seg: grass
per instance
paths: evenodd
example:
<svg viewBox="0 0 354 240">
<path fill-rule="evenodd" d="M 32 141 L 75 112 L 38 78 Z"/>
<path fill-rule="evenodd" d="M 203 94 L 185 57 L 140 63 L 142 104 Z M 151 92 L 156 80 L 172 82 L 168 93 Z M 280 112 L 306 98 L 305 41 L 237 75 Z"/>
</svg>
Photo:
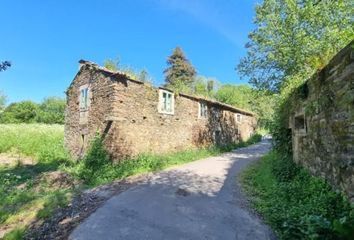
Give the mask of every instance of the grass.
<svg viewBox="0 0 354 240">
<path fill-rule="evenodd" d="M 77 162 L 71 161 L 63 146 L 63 126 L 59 125 L 31 124 L 0 124 L 0 153 L 13 154 L 34 158 L 34 164 L 28 165 L 19 164 L 9 165 L 0 165 L 0 229 L 8 228 L 12 230 L 5 235 L 4 239 L 22 239 L 28 226 L 32 221 L 36 221 L 50 217 L 55 210 L 68 204 L 76 192 L 84 187 L 91 187 L 107 183 L 133 175 L 148 172 L 161 170 L 167 167 L 192 161 L 219 154 L 239 147 L 243 147 L 255 143 L 261 139 L 260 135 L 255 135 L 248 141 L 226 146 L 201 149 L 188 150 L 180 152 L 162 155 L 143 154 L 135 159 L 123 161 L 119 164 L 112 164 L 99 140 L 95 141 L 86 157 L 81 161 Z M 77 177 L 81 182 L 75 187 L 71 186 L 57 186 L 52 184 L 50 175 L 57 172 L 66 172 L 73 183 Z"/>
<path fill-rule="evenodd" d="M 5 236 L 5 239 L 18 239 L 14 236 L 19 236 L 23 229 L 33 220 L 44 219 L 52 214 L 56 209 L 65 205 L 70 201 L 72 195 L 75 191 L 75 188 L 67 187 L 53 186 L 49 181 L 45 174 L 54 172 L 59 168 L 59 164 L 51 163 L 38 163 L 34 165 L 19 165 L 8 167 L 0 167 L 0 228 L 6 226 L 11 229 L 15 229 Z"/>
<path fill-rule="evenodd" d="M 7 153 L 16 154 L 33 158 L 34 160 L 45 162 L 60 161 L 68 159 L 68 155 L 63 145 L 64 133 L 64 129 L 63 125 L 30 124 L 0 124 L 0 153 Z"/>
<path fill-rule="evenodd" d="M 255 209 L 263 216 L 265 221 L 275 230 L 280 239 L 351 239 L 354 234 L 354 208 L 346 198 L 339 193 L 333 191 L 330 186 L 321 179 L 310 175 L 307 171 L 297 166 L 289 159 L 283 159 L 280 155 L 273 151 L 267 155 L 260 161 L 246 169 L 241 177 L 241 182 Z"/>
<path fill-rule="evenodd" d="M 6 228 L 13 229 L 11 232 L 5 235 L 4 239 L 21 239 L 27 225 L 32 221 L 36 219 L 43 219 L 51 215 L 54 210 L 67 203 L 75 190 L 71 188 L 66 188 L 62 189 L 48 184 L 48 180 L 45 175 L 59 170 L 63 164 L 67 164 L 69 157 L 63 146 L 64 127 L 61 125 L 31 124 L 0 124 L 0 153 L 4 153 L 9 156 L 15 156 L 20 158 L 31 158 L 34 164 L 28 165 L 24 165 L 19 162 L 17 164 L 5 165 L 0 165 L 0 228 Z"/>
<path fill-rule="evenodd" d="M 93 142 L 91 149 L 83 160 L 74 166 L 71 166 L 66 168 L 72 175 L 85 180 L 85 182 L 91 186 L 105 184 L 117 179 L 121 179 L 129 176 L 147 172 L 159 171 L 168 167 L 193 161 L 204 158 L 221 154 L 221 153 L 230 151 L 234 149 L 247 146 L 255 143 L 261 141 L 261 135 L 255 134 L 248 141 L 224 146 L 217 146 L 201 149 L 193 149 L 161 155 L 143 154 L 134 159 L 125 160 L 118 164 L 111 164 L 104 149 L 103 149 L 101 141 L 99 137 Z"/>
</svg>

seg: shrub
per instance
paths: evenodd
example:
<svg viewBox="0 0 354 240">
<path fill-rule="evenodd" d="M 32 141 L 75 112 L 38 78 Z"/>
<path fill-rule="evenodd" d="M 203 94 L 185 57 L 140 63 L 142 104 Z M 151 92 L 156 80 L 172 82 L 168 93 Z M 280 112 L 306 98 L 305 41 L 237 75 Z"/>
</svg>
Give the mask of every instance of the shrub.
<svg viewBox="0 0 354 240">
<path fill-rule="evenodd" d="M 279 182 L 290 181 L 297 175 L 299 171 L 299 167 L 295 164 L 291 158 L 287 156 L 277 156 L 279 157 L 273 159 L 272 166 L 272 172 Z"/>
<path fill-rule="evenodd" d="M 107 167 L 107 165 L 111 165 L 111 160 L 110 162 L 109 156 L 103 144 L 103 140 L 100 134 L 96 134 L 95 138 L 92 141 L 89 149 L 87 153 L 81 161 L 81 162 L 78 167 L 79 174 L 80 178 L 81 178 L 89 182 L 90 180 L 94 178 L 94 175 L 99 173 L 99 171 Z"/>
<path fill-rule="evenodd" d="M 246 140 L 247 145 L 254 144 L 261 141 L 262 139 L 262 135 L 258 133 L 253 134 L 247 141 Z"/>
<path fill-rule="evenodd" d="M 1 114 L 0 121 L 3 123 L 31 123 L 35 122 L 39 109 L 39 105 L 31 101 L 21 101 L 23 102 L 14 103 L 10 104 Z"/>
<path fill-rule="evenodd" d="M 242 182 L 245 189 L 251 198 L 251 202 L 259 213 L 264 217 L 265 221 L 273 227 L 281 239 L 351 239 L 354 234 L 354 206 L 350 203 L 346 197 L 339 193 L 333 191 L 329 185 L 321 179 L 310 175 L 307 171 L 302 168 L 295 166 L 297 170 L 290 170 L 294 166 L 289 159 L 279 159 L 281 155 L 274 151 L 267 155 L 259 162 L 249 168 L 243 173 Z M 286 173 L 282 174 L 281 170 L 290 173 L 291 177 L 287 177 Z"/>
<path fill-rule="evenodd" d="M 0 95 L 0 123 L 32 123 L 39 122 L 37 123 L 56 124 L 64 124 L 64 112 L 66 104 L 65 99 L 58 97 L 51 97 L 44 99 L 41 105 L 31 101 L 24 101 L 13 103 L 6 107 L 4 111 L 2 111 L 3 106 L 1 92 Z"/>
<path fill-rule="evenodd" d="M 49 97 L 45 99 L 44 99 L 42 103 L 40 104 L 39 109 L 36 120 L 37 122 L 49 124 L 64 124 L 64 113 L 66 104 L 65 99 L 58 97 Z"/>
</svg>

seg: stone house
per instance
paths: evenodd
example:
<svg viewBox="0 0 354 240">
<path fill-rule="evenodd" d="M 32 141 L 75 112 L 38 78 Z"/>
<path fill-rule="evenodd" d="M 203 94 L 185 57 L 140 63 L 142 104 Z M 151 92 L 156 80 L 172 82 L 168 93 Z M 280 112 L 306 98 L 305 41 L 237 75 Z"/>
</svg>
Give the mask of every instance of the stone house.
<svg viewBox="0 0 354 240">
<path fill-rule="evenodd" d="M 329 64 L 311 78 L 298 90 L 301 96 L 295 99 L 296 104 L 289 119 L 289 125 L 291 130 L 294 161 L 306 167 L 315 175 L 323 177 L 336 188 L 346 192 L 349 197 L 354 201 L 354 41 L 336 55 L 329 63 Z"/>
<path fill-rule="evenodd" d="M 256 125 L 256 119 L 253 113 L 218 102 L 182 93 L 177 94 L 167 88 L 155 88 L 148 84 L 130 78 L 121 72 L 114 72 L 87 61 L 81 60 L 79 70 L 67 91 L 67 104 L 65 116 L 65 144 L 72 156 L 79 158 L 83 156 L 91 140 L 98 131 L 104 137 L 104 145 L 113 159 L 117 160 L 134 156 L 140 153 L 164 153 L 206 146 L 213 144 L 223 145 L 248 139 L 254 132 Z"/>
</svg>

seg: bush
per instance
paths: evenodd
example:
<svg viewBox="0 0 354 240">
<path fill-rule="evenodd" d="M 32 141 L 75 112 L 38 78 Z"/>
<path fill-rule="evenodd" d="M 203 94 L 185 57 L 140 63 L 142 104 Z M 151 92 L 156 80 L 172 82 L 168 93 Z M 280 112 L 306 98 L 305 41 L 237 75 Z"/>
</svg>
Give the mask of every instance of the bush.
<svg viewBox="0 0 354 240">
<path fill-rule="evenodd" d="M 21 101 L 23 102 L 14 103 L 10 104 L 3 112 L 1 115 L 0 120 L 3 123 L 31 123 L 35 122 L 39 109 L 39 105 L 31 101 Z"/>
<path fill-rule="evenodd" d="M 103 144 L 103 140 L 101 136 L 102 135 L 96 134 L 87 153 L 81 161 L 81 162 L 78 167 L 79 167 L 79 176 L 86 181 L 91 181 L 94 177 L 94 175 L 99 173 L 100 170 L 104 169 L 108 166 L 106 165 L 111 165 L 111 160 L 110 162 L 109 156 Z"/>
<path fill-rule="evenodd" d="M 40 104 L 39 109 L 36 120 L 37 122 L 49 124 L 64 124 L 64 114 L 66 103 L 65 99 L 58 97 L 50 97 L 45 99 L 44 99 L 42 103 Z"/>
<path fill-rule="evenodd" d="M 279 182 L 283 182 L 290 181 L 298 174 L 299 170 L 299 168 L 293 161 L 290 157 L 278 156 L 277 158 L 273 159 L 272 166 L 272 172 L 273 174 Z"/>
<path fill-rule="evenodd" d="M 258 133 L 253 134 L 247 141 L 246 140 L 247 145 L 254 144 L 261 141 L 262 139 L 262 135 Z"/>
<path fill-rule="evenodd" d="M 272 151 L 259 162 L 249 168 L 244 172 L 241 180 L 246 191 L 250 195 L 252 203 L 256 209 L 264 218 L 266 222 L 272 226 L 281 239 L 351 239 L 354 234 L 354 207 L 345 196 L 333 191 L 329 185 L 319 178 L 311 176 L 308 172 L 299 167 L 293 171 L 290 169 L 294 166 L 289 159 L 279 159 L 280 154 Z M 290 172 L 291 177 L 286 177 L 286 174 L 281 174 L 282 169 L 287 172 Z"/>
<path fill-rule="evenodd" d="M 1 123 L 33 123 L 60 124 L 64 124 L 64 113 L 66 104 L 65 99 L 57 97 L 50 97 L 45 99 L 44 99 L 42 103 L 38 104 L 31 101 L 24 101 L 13 103 L 6 107 L 3 112 L 0 111 L 0 120 Z M 0 110 L 2 107 L 0 101 Z M 0 93 L 0 98 L 2 96 Z"/>
</svg>

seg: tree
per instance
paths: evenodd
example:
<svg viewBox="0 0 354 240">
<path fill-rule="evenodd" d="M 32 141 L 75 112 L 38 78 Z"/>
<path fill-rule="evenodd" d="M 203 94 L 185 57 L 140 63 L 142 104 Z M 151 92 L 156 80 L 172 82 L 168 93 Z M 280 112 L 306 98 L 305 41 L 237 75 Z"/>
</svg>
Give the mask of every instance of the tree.
<svg viewBox="0 0 354 240">
<path fill-rule="evenodd" d="M 4 110 L 6 102 L 6 95 L 4 94 L 0 91 L 0 113 Z"/>
<path fill-rule="evenodd" d="M 38 104 L 35 103 L 31 101 L 21 101 L 23 102 L 13 103 L 11 104 L 1 113 L 0 118 L 0 122 L 5 123 L 32 123 L 36 121 L 36 118 L 38 114 L 39 108 Z"/>
<path fill-rule="evenodd" d="M 215 98 L 219 101 L 228 104 L 254 112 L 257 116 L 258 122 L 258 126 L 262 128 L 269 129 L 273 118 L 277 96 L 269 92 L 255 89 L 247 85 L 235 85 L 228 84 L 221 86 L 215 94 Z"/>
<path fill-rule="evenodd" d="M 237 68 L 240 74 L 249 78 L 249 82 L 258 88 L 274 91 L 279 91 L 289 85 L 297 86 L 306 80 L 317 70 L 325 66 L 332 56 L 352 40 L 354 33 L 353 23 L 354 19 L 354 1 L 350 0 L 340 0 L 334 1 L 326 0 L 322 1 L 306 0 L 264 0 L 262 4 L 256 6 L 256 14 L 255 21 L 256 29 L 249 34 L 249 41 L 246 45 L 247 51 L 247 55 L 242 59 Z"/>
<path fill-rule="evenodd" d="M 4 71 L 8 68 L 11 67 L 11 62 L 7 61 L 2 61 L 4 62 L 0 62 L 0 72 L 3 71 Z"/>
<path fill-rule="evenodd" d="M 218 84 L 218 82 L 216 79 L 210 78 L 204 77 L 206 76 L 198 75 L 200 76 L 196 76 L 193 81 L 193 94 L 211 98 L 213 98 L 214 97 L 215 89 Z"/>
<path fill-rule="evenodd" d="M 50 124 L 64 124 L 64 115 L 66 103 L 66 101 L 64 98 L 56 97 L 49 97 L 44 99 L 42 103 L 40 104 L 39 109 L 36 120 L 38 122 Z"/>
<path fill-rule="evenodd" d="M 216 91 L 215 97 L 218 101 L 231 105 L 249 110 L 252 110 L 250 102 L 252 97 L 253 97 L 253 90 L 250 86 L 246 85 L 238 85 L 226 84 L 221 86 L 217 92 Z"/>
<path fill-rule="evenodd" d="M 180 47 L 176 47 L 173 52 L 171 56 L 169 56 L 167 60 L 168 68 L 164 72 L 165 76 L 166 86 L 169 87 L 180 90 L 187 90 L 192 88 L 193 81 L 196 74 L 196 70 L 195 69 L 187 58 Z"/>
</svg>

